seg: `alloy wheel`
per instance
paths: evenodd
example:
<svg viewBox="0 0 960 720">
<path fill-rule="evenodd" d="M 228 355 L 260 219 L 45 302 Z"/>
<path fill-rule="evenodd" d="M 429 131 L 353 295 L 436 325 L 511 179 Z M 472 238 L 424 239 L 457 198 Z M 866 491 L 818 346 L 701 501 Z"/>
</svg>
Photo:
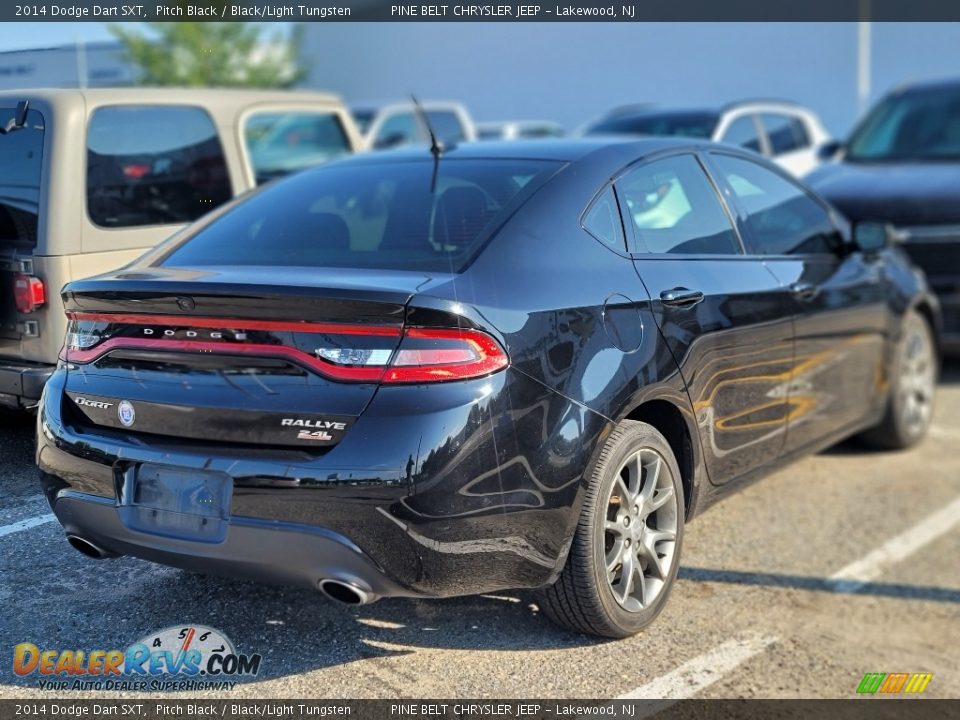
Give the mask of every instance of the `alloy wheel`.
<svg viewBox="0 0 960 720">
<path fill-rule="evenodd" d="M 651 606 L 664 588 L 676 561 L 676 546 L 680 507 L 670 467 L 663 457 L 653 449 L 643 448 L 629 457 L 619 469 L 608 498 L 602 531 L 606 577 L 615 598 L 626 611 L 635 612 Z"/>
<path fill-rule="evenodd" d="M 904 341 L 898 391 L 902 394 L 900 404 L 904 429 L 912 436 L 921 435 L 929 424 L 932 414 L 936 380 L 936 364 L 930 339 L 925 327 L 921 326 L 911 328 Z"/>
</svg>

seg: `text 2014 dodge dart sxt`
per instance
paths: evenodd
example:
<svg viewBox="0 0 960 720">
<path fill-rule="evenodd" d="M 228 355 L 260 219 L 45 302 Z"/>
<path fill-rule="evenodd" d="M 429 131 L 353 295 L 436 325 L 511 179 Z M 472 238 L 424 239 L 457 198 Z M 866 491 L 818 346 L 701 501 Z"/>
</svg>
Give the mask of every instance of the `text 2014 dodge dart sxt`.
<svg viewBox="0 0 960 720">
<path fill-rule="evenodd" d="M 127 555 L 198 570 L 313 586 L 344 602 L 363 603 L 385 596 L 431 597 L 534 587 L 548 616 L 577 631 L 615 637 L 636 633 L 660 612 L 676 576 L 685 522 L 738 484 L 857 432 L 885 447 L 907 447 L 922 438 L 930 421 L 936 373 L 938 309 L 922 277 L 876 225 L 850 227 L 817 197 L 765 161 L 735 148 L 673 140 L 486 144 L 431 153 L 413 150 L 351 158 L 277 182 L 212 214 L 126 268 L 63 289 L 70 325 L 62 359 L 40 405 L 38 460 L 47 496 L 72 545 L 94 558 Z"/>
</svg>

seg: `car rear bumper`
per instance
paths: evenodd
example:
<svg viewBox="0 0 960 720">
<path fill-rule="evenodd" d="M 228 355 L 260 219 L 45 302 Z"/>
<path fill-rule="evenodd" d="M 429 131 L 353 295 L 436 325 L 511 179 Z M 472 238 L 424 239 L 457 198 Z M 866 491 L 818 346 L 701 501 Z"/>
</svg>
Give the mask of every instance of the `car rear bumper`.
<svg viewBox="0 0 960 720">
<path fill-rule="evenodd" d="M 0 406 L 18 409 L 36 406 L 40 399 L 44 386 L 56 368 L 52 365 L 33 363 L 4 359 L 0 359 Z"/>
<path fill-rule="evenodd" d="M 579 511 L 582 476 L 607 421 L 511 369 L 480 380 L 448 385 L 434 394 L 434 387 L 399 387 L 382 390 L 338 445 L 314 453 L 198 443 L 77 424 L 64 400 L 64 372 L 54 373 L 39 411 L 37 460 L 48 501 L 66 531 L 108 551 L 195 570 L 314 587 L 324 578 L 348 582 L 379 596 L 448 596 L 543 586 L 561 570 Z M 123 480 L 130 467 L 145 463 L 226 472 L 233 480 L 226 537 L 214 543 L 142 532 L 126 522 Z M 571 439 L 570 427 L 580 427 L 580 436 Z M 518 417 L 515 408 L 534 408 Z"/>
<path fill-rule="evenodd" d="M 68 536 L 77 536 L 113 555 L 131 555 L 155 562 L 198 572 L 210 572 L 276 583 L 317 588 L 322 580 L 336 580 L 361 589 L 369 596 L 415 596 L 421 594 L 397 584 L 350 540 L 329 530 L 295 523 L 270 522 L 253 518 L 233 518 L 227 539 L 223 543 L 209 544 L 140 533 L 130 529 L 123 523 L 112 500 L 82 493 L 61 491 L 53 504 L 55 514 Z"/>
</svg>

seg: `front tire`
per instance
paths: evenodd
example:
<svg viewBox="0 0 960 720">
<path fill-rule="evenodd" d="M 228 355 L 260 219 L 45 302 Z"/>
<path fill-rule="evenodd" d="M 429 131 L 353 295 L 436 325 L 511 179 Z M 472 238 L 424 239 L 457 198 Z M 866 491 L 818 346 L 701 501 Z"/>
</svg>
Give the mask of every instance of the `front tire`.
<svg viewBox="0 0 960 720">
<path fill-rule="evenodd" d="M 868 445 L 883 449 L 897 450 L 909 448 L 924 438 L 931 423 L 938 370 L 938 362 L 933 332 L 927 320 L 915 311 L 910 311 L 904 318 L 901 337 L 896 349 L 890 383 L 890 394 L 886 414 L 881 423 L 863 433 L 861 439 Z"/>
<path fill-rule="evenodd" d="M 613 638 L 624 638 L 635 634 L 651 623 L 664 607 L 677 575 L 684 527 L 684 498 L 680 472 L 671 448 L 662 434 L 648 424 L 628 420 L 622 422 L 606 441 L 587 487 L 580 518 L 564 569 L 555 583 L 537 594 L 538 603 L 545 614 L 556 623 L 577 632 Z"/>
</svg>

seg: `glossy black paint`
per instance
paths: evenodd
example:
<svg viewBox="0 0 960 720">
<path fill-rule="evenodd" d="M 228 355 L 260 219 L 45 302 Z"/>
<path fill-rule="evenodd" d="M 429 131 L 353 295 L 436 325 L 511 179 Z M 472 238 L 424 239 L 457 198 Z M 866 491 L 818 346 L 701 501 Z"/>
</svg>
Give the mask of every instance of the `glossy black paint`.
<svg viewBox="0 0 960 720">
<path fill-rule="evenodd" d="M 63 290 L 67 311 L 183 315 L 185 327 L 193 316 L 379 323 L 483 329 L 507 349 L 510 367 L 482 378 L 426 385 L 355 385 L 250 365 L 245 377 L 189 372 L 189 358 L 172 358 L 186 369 L 107 362 L 59 367 L 48 385 L 39 412 L 37 460 L 52 508 L 69 532 L 88 537 L 106 549 L 182 566 L 311 585 L 328 576 L 357 582 L 376 594 L 441 596 L 547 585 L 563 567 L 587 481 L 605 438 L 624 417 L 653 423 L 665 434 L 679 460 L 689 518 L 746 481 L 877 422 L 885 406 L 891 352 L 905 310 L 914 306 L 936 316 L 936 303 L 900 252 L 890 249 L 867 258 L 847 244 L 830 256 L 776 258 L 631 256 L 625 248 L 609 249 L 581 228 L 581 216 L 591 200 L 630 164 L 668 152 L 703 153 L 710 145 L 668 140 L 586 141 L 468 145 L 449 152 L 465 157 L 547 157 L 568 165 L 523 205 L 460 275 L 218 267 L 178 271 L 155 266 L 158 252 L 112 275 L 70 284 Z M 128 472 L 141 462 L 222 472 L 232 477 L 231 529 L 222 543 L 194 543 L 137 532 L 119 520 Z M 284 407 L 345 418 L 346 430 L 324 448 L 255 444 L 256 418 L 238 435 L 230 423 L 244 415 L 270 419 Z M 127 429 L 76 405 L 82 392 L 105 402 L 164 404 L 167 416 L 147 432 Z M 681 287 L 703 293 L 699 302 L 678 306 L 665 293 Z M 808 298 L 796 296 L 797 282 L 816 289 Z M 362 156 L 344 162 L 390 162 Z M 193 299 L 196 308 L 185 313 L 183 297 Z"/>
</svg>

